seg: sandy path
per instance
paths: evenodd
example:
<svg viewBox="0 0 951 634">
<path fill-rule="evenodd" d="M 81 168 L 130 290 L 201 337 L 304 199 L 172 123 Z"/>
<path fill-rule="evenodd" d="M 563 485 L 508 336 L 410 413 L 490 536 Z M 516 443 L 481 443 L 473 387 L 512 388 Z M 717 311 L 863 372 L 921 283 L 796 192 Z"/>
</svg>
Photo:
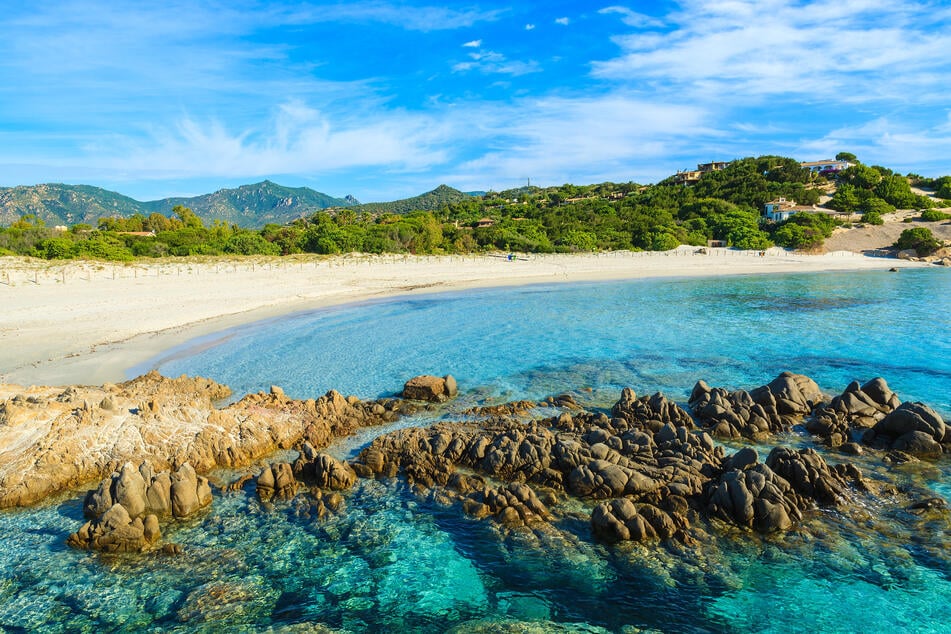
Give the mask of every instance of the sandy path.
<svg viewBox="0 0 951 634">
<path fill-rule="evenodd" d="M 20 258 L 0 258 L 0 380 L 25 384 L 93 384 L 124 379 L 126 370 L 182 342 L 236 325 L 302 310 L 400 294 L 533 283 L 660 277 L 872 269 L 924 265 L 840 252 L 809 256 L 772 249 L 761 255 L 757 252 L 682 247 L 672 252 L 521 256 L 514 262 L 500 256 L 363 256 L 190 260 L 179 260 L 130 265 L 84 262 L 54 263 Z"/>
</svg>

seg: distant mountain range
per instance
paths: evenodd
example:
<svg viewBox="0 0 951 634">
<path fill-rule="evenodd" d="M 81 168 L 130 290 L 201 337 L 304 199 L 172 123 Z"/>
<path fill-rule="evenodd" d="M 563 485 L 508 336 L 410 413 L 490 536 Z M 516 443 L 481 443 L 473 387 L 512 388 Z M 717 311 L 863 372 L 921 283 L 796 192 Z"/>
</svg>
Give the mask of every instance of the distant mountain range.
<svg viewBox="0 0 951 634">
<path fill-rule="evenodd" d="M 101 188 L 83 185 L 48 184 L 0 188 L 0 225 L 8 226 L 24 215 L 33 214 L 50 226 L 86 223 L 96 226 L 99 218 L 113 216 L 127 217 L 137 213 L 147 217 L 154 212 L 169 216 L 176 205 L 190 207 L 207 225 L 215 220 L 246 227 L 260 227 L 269 223 L 283 224 L 326 208 L 358 205 L 359 201 L 351 196 L 336 198 L 306 187 L 289 188 L 266 180 L 262 182 L 194 197 L 170 198 L 144 202 Z"/>
<path fill-rule="evenodd" d="M 208 225 L 216 220 L 249 228 L 259 228 L 269 223 L 284 224 L 321 210 L 333 207 L 347 207 L 372 213 L 405 213 L 416 210 L 434 210 L 447 203 L 460 201 L 483 192 L 465 193 L 444 185 L 422 195 L 397 201 L 362 204 L 352 196 L 336 198 L 306 187 L 293 188 L 266 181 L 198 196 L 173 198 L 142 202 L 112 191 L 85 185 L 46 184 L 0 188 L 0 226 L 8 226 L 28 214 L 35 215 L 48 226 L 84 223 L 96 226 L 99 218 L 115 216 L 126 217 L 139 214 L 147 217 L 154 212 L 169 216 L 176 205 L 188 207 Z"/>
<path fill-rule="evenodd" d="M 356 206 L 357 210 L 375 213 L 393 213 L 400 214 L 418 210 L 428 211 L 438 209 L 445 204 L 462 201 L 471 197 L 469 194 L 445 185 L 441 185 L 433 190 L 415 197 L 388 202 L 363 204 Z"/>
</svg>

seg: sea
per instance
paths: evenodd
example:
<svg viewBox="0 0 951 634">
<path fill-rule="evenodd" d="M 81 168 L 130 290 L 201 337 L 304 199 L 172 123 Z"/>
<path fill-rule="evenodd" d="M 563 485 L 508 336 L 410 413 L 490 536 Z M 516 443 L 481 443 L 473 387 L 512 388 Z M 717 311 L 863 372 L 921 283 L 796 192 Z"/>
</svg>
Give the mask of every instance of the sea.
<svg viewBox="0 0 951 634">
<path fill-rule="evenodd" d="M 0 512 L 0 632 L 947 632 L 951 626 L 951 521 L 948 510 L 914 514 L 886 499 L 862 498 L 856 509 L 811 511 L 794 531 L 769 537 L 716 525 L 700 549 L 665 543 L 608 545 L 591 537 L 589 500 L 564 499 L 552 524 L 514 532 L 468 516 L 439 498 L 419 496 L 401 480 L 359 480 L 339 512 L 315 520 L 305 498 L 266 506 L 256 499 L 252 484 L 237 492 L 216 492 L 211 510 L 164 528 L 165 540 L 182 545 L 183 554 L 105 555 L 72 550 L 64 542 L 82 523 L 82 491 L 72 491 L 37 507 Z M 353 457 L 375 436 L 395 428 L 456 419 L 466 407 L 569 393 L 589 410 L 609 409 L 625 386 L 642 395 L 660 391 L 684 405 L 697 380 L 732 389 L 759 387 L 785 370 L 808 375 L 832 396 L 852 382 L 883 376 L 902 399 L 927 403 L 951 422 L 951 271 L 930 269 L 663 279 L 539 285 L 408 296 L 311 311 L 254 323 L 186 343 L 128 372 L 130 376 L 154 367 L 167 376 L 202 375 L 231 386 L 237 396 L 279 385 L 293 398 L 314 398 L 332 389 L 364 398 L 393 397 L 407 379 L 418 374 L 454 375 L 461 391 L 455 402 L 337 442 L 327 450 L 341 458 Z M 887 466 L 876 453 L 854 458 L 827 452 L 829 462 L 852 461 L 873 477 L 895 482 L 899 489 L 951 500 L 951 459 Z M 803 429 L 775 438 L 775 445 L 817 446 Z M 211 473 L 213 484 L 237 479 L 236 471 Z"/>
</svg>

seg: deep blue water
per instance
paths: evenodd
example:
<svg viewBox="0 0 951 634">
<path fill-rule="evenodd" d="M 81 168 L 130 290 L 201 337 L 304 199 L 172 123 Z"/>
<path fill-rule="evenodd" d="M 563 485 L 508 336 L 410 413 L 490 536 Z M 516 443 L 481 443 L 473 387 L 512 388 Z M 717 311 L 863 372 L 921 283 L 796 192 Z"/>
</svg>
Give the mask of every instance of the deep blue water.
<svg viewBox="0 0 951 634">
<path fill-rule="evenodd" d="M 467 519 L 457 510 L 418 500 L 401 483 L 361 482 L 347 497 L 344 513 L 321 521 L 306 519 L 294 503 L 263 509 L 251 490 L 219 495 L 206 515 L 165 530 L 167 539 L 185 545 L 184 556 L 106 557 L 67 549 L 64 538 L 81 524 L 80 496 L 69 495 L 36 509 L 0 513 L 0 628 L 15 631 L 255 631 L 310 622 L 345 631 L 441 631 L 471 621 L 524 620 L 547 632 L 553 622 L 582 631 L 624 631 L 628 627 L 671 632 L 946 631 L 951 619 L 951 564 L 943 552 L 951 533 L 947 516 L 922 519 L 873 505 L 871 516 L 888 515 L 887 523 L 823 512 L 808 518 L 802 529 L 774 539 L 720 537 L 697 551 L 679 552 L 673 547 L 624 545 L 610 548 L 590 540 L 586 503 L 568 500 L 553 528 L 502 536 L 490 522 Z M 644 394 L 659 390 L 683 401 L 698 378 L 730 388 L 758 386 L 786 369 L 812 376 L 828 393 L 838 393 L 849 381 L 883 375 L 903 399 L 925 401 L 951 419 L 951 274 L 938 270 L 643 281 L 601 284 L 537 286 L 425 296 L 317 311 L 245 327 L 183 347 L 153 362 L 165 375 L 201 374 L 231 385 L 238 394 L 280 384 L 294 397 L 314 397 L 332 388 L 366 398 L 394 394 L 409 376 L 454 373 L 462 391 L 458 408 L 476 402 L 541 397 L 569 390 L 593 407 L 611 405 L 624 385 Z M 951 469 L 947 460 L 892 472 L 888 476 L 951 498 Z M 350 455 L 377 430 L 334 446 L 337 455 Z"/>
</svg>

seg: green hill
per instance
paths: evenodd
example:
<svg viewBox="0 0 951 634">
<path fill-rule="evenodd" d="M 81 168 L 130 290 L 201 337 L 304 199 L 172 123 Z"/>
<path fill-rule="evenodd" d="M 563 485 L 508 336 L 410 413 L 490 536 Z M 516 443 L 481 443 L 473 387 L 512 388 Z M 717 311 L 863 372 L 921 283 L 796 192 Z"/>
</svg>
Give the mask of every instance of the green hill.
<svg viewBox="0 0 951 634">
<path fill-rule="evenodd" d="M 362 204 L 356 207 L 357 210 L 372 213 L 388 213 L 401 214 L 413 211 L 427 211 L 440 209 L 444 205 L 458 202 L 472 198 L 470 195 L 446 185 L 441 185 L 434 190 L 415 197 L 388 202 Z"/>
<path fill-rule="evenodd" d="M 26 215 L 34 215 L 49 226 L 87 223 L 95 226 L 99 218 L 113 215 L 126 216 L 142 212 L 142 203 L 133 199 L 111 191 L 86 185 L 40 184 L 41 185 L 0 188 L 0 225 L 8 226 Z"/>
<path fill-rule="evenodd" d="M 231 189 L 223 189 L 211 194 L 188 198 L 170 198 L 143 203 L 149 214 L 155 212 L 167 214 L 177 205 L 188 207 L 208 225 L 215 220 L 246 227 L 260 227 L 270 223 L 283 224 L 329 207 L 352 206 L 350 200 L 332 197 L 306 187 L 295 188 L 287 187 L 266 180 L 262 182 Z"/>
<path fill-rule="evenodd" d="M 101 188 L 83 185 L 47 184 L 0 188 L 0 226 L 8 226 L 24 215 L 35 215 L 48 226 L 86 223 L 96 226 L 99 218 L 113 216 L 128 217 L 138 213 L 145 216 L 155 213 L 170 215 L 174 206 L 181 205 L 191 208 L 209 226 L 215 220 L 244 227 L 261 227 L 269 223 L 283 224 L 328 207 L 354 205 L 357 201 L 351 197 L 335 198 L 305 187 L 297 188 L 285 187 L 269 181 L 259 183 L 194 197 L 173 198 L 144 202 Z"/>
</svg>

